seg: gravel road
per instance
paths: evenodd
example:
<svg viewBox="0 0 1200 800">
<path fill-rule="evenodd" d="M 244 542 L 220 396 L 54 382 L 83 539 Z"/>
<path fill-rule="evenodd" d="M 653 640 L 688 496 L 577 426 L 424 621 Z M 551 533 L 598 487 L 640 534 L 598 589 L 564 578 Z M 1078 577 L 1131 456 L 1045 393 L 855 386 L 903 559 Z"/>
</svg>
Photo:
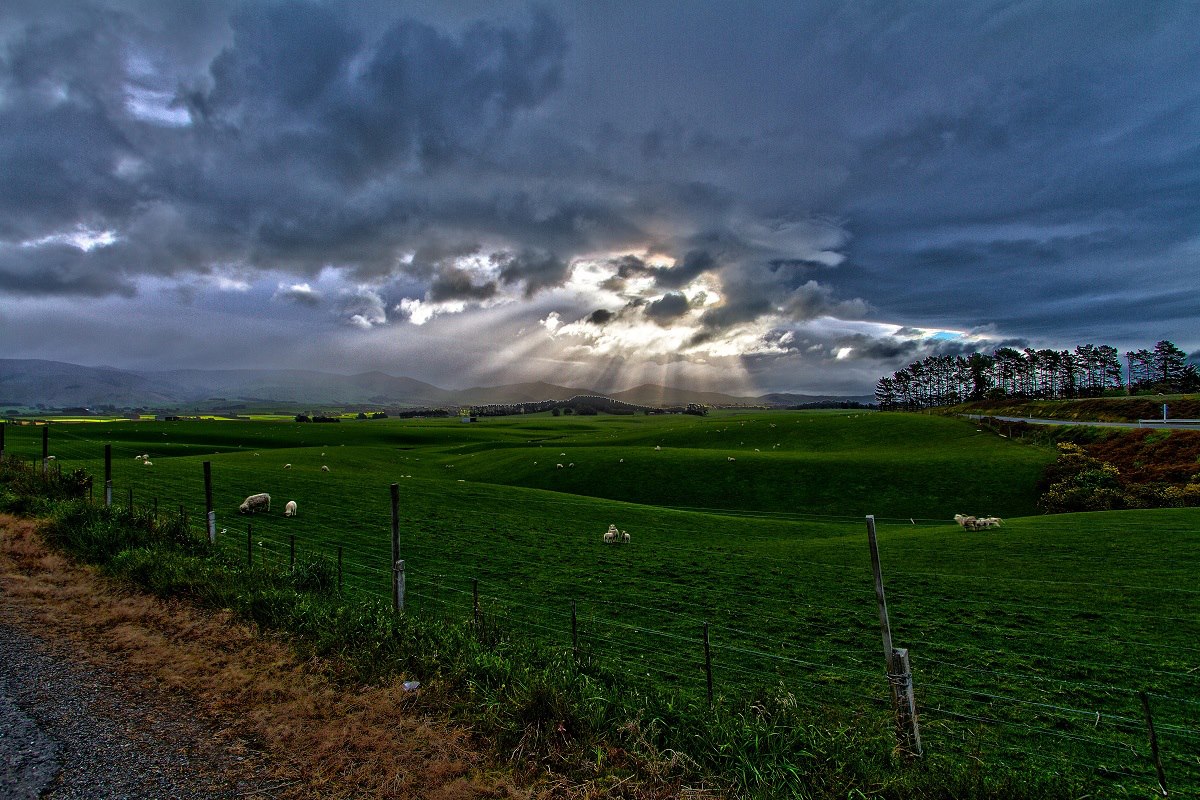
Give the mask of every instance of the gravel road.
<svg viewBox="0 0 1200 800">
<path fill-rule="evenodd" d="M 15 800 L 38 797 L 53 800 L 109 798 L 186 799 L 269 796 L 273 787 L 260 758 L 198 717 L 181 699 L 149 690 L 98 667 L 73 661 L 69 645 L 44 641 L 11 624 L 0 622 L 0 797 Z"/>
</svg>

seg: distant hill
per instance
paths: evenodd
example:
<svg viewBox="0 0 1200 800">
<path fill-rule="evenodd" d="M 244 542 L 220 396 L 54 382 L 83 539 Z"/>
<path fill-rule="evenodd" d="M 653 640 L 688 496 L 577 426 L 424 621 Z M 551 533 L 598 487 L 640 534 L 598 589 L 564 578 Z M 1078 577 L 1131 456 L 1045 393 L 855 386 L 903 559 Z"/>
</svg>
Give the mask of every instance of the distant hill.
<svg viewBox="0 0 1200 800">
<path fill-rule="evenodd" d="M 307 370 L 201 370 L 141 371 L 79 365 L 45 360 L 0 359 L 0 408 L 41 405 L 48 408 L 111 406 L 115 407 L 178 408 L 205 406 L 275 403 L 314 407 L 321 406 L 388 405 L 409 407 L 530 403 L 547 400 L 566 400 L 576 396 L 601 395 L 637 406 L 722 405 L 796 405 L 808 402 L 852 400 L 867 402 L 872 398 L 787 394 L 746 397 L 646 384 L 624 391 L 606 393 L 583 387 L 566 387 L 543 382 L 519 383 L 451 391 L 408 377 L 391 375 L 377 371 L 346 375 Z"/>
</svg>

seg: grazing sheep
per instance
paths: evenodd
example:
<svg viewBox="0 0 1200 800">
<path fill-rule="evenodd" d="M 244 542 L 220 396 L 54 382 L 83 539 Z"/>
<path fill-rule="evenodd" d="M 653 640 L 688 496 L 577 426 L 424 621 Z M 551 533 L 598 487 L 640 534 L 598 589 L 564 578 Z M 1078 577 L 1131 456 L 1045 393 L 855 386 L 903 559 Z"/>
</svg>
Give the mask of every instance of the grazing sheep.
<svg viewBox="0 0 1200 800">
<path fill-rule="evenodd" d="M 259 493 L 248 496 L 239 507 L 239 513 L 246 514 L 251 514 L 257 511 L 269 511 L 271 499 L 269 494 L 265 493 Z"/>
<path fill-rule="evenodd" d="M 297 503 L 294 501 L 288 501 L 285 507 L 284 517 L 293 517 L 297 516 Z"/>
<path fill-rule="evenodd" d="M 330 468 L 326 465 L 322 465 L 321 470 L 323 472 L 329 472 Z"/>
<path fill-rule="evenodd" d="M 972 516 L 968 516 L 960 514 L 957 514 L 953 516 L 955 522 L 965 529 L 973 531 L 976 518 Z"/>
<path fill-rule="evenodd" d="M 976 519 L 976 529 L 1000 528 L 1003 521 L 997 517 L 985 517 Z"/>
<path fill-rule="evenodd" d="M 661 446 L 657 446 L 657 444 L 654 449 L 656 450 L 654 451 L 661 451 Z"/>
<path fill-rule="evenodd" d="M 733 457 L 727 457 L 727 461 L 730 462 L 734 462 L 736 459 Z"/>
<path fill-rule="evenodd" d="M 574 463 L 572 462 L 571 462 L 567 464 L 568 468 L 572 468 L 574 467 Z"/>
<path fill-rule="evenodd" d="M 602 539 L 604 543 L 611 544 L 617 543 L 620 535 L 618 530 L 614 524 L 610 524 L 608 530 L 603 534 Z"/>
<path fill-rule="evenodd" d="M 286 463 L 283 468 L 286 470 L 287 469 L 291 469 L 292 467 L 293 466 L 289 463 Z"/>
<path fill-rule="evenodd" d="M 621 531 L 622 541 L 624 543 L 630 543 L 630 535 L 625 531 Z"/>
<path fill-rule="evenodd" d="M 148 459 L 147 459 L 142 462 L 144 466 L 153 466 L 152 462 Z"/>
<path fill-rule="evenodd" d="M 556 466 L 557 469 L 563 469 L 564 467 L 565 466 L 561 463 L 557 463 Z"/>
<path fill-rule="evenodd" d="M 56 456 L 52 455 L 48 455 L 46 459 L 48 461 L 54 461 L 56 460 Z"/>
</svg>

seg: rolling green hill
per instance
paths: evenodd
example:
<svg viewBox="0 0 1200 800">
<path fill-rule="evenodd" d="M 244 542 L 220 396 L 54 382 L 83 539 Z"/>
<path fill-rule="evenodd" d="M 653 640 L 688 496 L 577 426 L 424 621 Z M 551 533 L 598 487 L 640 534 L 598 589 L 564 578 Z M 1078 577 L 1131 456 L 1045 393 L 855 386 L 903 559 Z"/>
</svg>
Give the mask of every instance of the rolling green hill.
<svg viewBox="0 0 1200 800">
<path fill-rule="evenodd" d="M 218 527 L 231 557 L 286 563 L 294 535 L 297 549 L 334 558 L 341 547 L 347 587 L 386 596 L 390 579 L 390 482 L 400 484 L 401 557 L 406 560 L 409 611 L 467 619 L 476 585 L 485 614 L 501 626 L 568 647 L 574 601 L 582 649 L 639 682 L 697 694 L 705 691 L 701 629 L 710 625 L 715 689 L 722 698 L 789 695 L 794 703 L 861 714 L 859 724 L 887 729 L 887 689 L 862 515 L 876 514 L 895 643 L 910 649 L 928 757 L 1036 773 L 1069 772 L 1104 797 L 1144 797 L 1154 784 L 1138 691 L 1147 691 L 1174 785 L 1199 791 L 1200 691 L 1200 508 L 1034 517 L 1034 482 L 1054 451 L 995 437 L 962 420 L 928 415 L 827 412 L 742 412 L 700 417 L 509 417 L 465 425 L 457 420 L 351 421 L 333 425 L 241 421 L 54 425 L 51 450 L 64 470 L 80 465 L 100 475 L 102 445 L 113 443 L 116 501 L 185 509 L 197 527 L 203 518 L 202 461 L 212 461 Z M 1007 520 L 998 532 L 966 533 L 949 519 L 955 512 L 1000 515 Z M 8 452 L 24 458 L 40 452 L 39 431 L 8 426 Z M 242 497 L 261 490 L 274 497 L 271 512 L 243 518 L 234 512 Z M 605 546 L 600 537 L 611 522 L 632 535 L 629 545 Z M 282 517 L 284 501 L 299 502 L 298 518 Z M 149 452 L 152 467 L 133 459 Z"/>
</svg>

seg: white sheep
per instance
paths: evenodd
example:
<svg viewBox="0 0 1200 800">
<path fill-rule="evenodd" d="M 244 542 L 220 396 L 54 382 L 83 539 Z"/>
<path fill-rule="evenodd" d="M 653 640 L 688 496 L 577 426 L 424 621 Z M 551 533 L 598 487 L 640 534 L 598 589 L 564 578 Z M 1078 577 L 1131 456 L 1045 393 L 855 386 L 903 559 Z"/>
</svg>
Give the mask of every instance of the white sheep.
<svg viewBox="0 0 1200 800">
<path fill-rule="evenodd" d="M 954 514 L 954 521 L 965 529 L 972 530 L 976 520 L 976 518 L 972 516 L 968 516 L 960 514 Z"/>
<path fill-rule="evenodd" d="M 48 461 L 54 461 L 56 460 L 56 456 L 52 455 L 48 455 L 46 459 Z"/>
<path fill-rule="evenodd" d="M 288 501 L 285 507 L 284 517 L 293 517 L 297 516 L 297 503 L 294 501 Z"/>
<path fill-rule="evenodd" d="M 1003 521 L 999 517 L 990 516 L 990 517 L 977 518 L 976 523 L 977 529 L 999 528 Z"/>
<path fill-rule="evenodd" d="M 622 541 L 624 543 L 630 543 L 630 535 L 625 531 L 621 531 Z"/>
<path fill-rule="evenodd" d="M 654 451 L 661 451 L 661 446 L 656 445 L 654 449 L 656 450 Z"/>
<path fill-rule="evenodd" d="M 731 457 L 727 457 L 727 461 L 729 462 L 733 462 L 737 460 L 735 458 L 730 456 Z"/>
<path fill-rule="evenodd" d="M 153 466 L 152 462 L 148 459 L 147 459 L 143 461 L 142 462 L 144 466 Z"/>
<path fill-rule="evenodd" d="M 286 463 L 283 468 L 286 470 L 292 468 L 292 465 L 290 463 Z"/>
<path fill-rule="evenodd" d="M 248 496 L 239 507 L 239 513 L 246 514 L 251 514 L 257 511 L 269 511 L 271 499 L 270 495 L 266 493 L 259 493 Z"/>
<path fill-rule="evenodd" d="M 609 525 L 608 530 L 603 534 L 602 539 L 604 543 L 611 544 L 617 543 L 620 534 L 614 523 Z"/>
<path fill-rule="evenodd" d="M 572 462 L 571 462 L 567 464 L 568 468 L 572 468 L 574 467 L 574 463 Z"/>
<path fill-rule="evenodd" d="M 556 466 L 557 469 L 563 469 L 564 467 L 565 466 L 561 463 L 557 463 Z"/>
<path fill-rule="evenodd" d="M 321 470 L 323 472 L 329 472 L 330 468 L 326 465 L 322 465 Z"/>
</svg>

